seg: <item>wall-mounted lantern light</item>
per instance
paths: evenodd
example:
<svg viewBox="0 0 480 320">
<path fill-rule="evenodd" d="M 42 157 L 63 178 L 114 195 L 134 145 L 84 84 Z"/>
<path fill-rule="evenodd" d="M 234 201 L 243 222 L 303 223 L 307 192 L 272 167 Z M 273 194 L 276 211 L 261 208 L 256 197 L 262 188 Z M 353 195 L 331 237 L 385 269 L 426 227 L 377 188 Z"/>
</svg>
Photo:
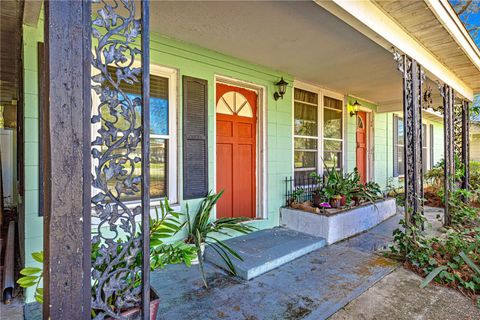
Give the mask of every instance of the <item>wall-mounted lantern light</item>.
<svg viewBox="0 0 480 320">
<path fill-rule="evenodd" d="M 361 106 L 361 105 L 357 100 L 353 103 L 352 108 L 352 110 L 350 112 L 350 116 L 352 117 L 357 115 L 359 111 L 359 109 Z"/>
<path fill-rule="evenodd" d="M 278 91 L 274 93 L 274 99 L 277 100 L 280 98 L 284 99 L 283 98 L 284 94 L 286 93 L 286 89 L 288 84 L 282 77 L 280 81 L 279 81 L 275 84 L 278 88 Z"/>
</svg>

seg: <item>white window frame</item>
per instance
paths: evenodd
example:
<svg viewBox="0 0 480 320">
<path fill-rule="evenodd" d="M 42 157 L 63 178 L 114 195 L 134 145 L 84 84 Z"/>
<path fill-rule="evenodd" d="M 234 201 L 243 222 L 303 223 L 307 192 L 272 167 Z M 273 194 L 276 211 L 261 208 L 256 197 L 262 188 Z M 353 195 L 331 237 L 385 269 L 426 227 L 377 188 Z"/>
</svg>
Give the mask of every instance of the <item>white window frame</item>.
<svg viewBox="0 0 480 320">
<path fill-rule="evenodd" d="M 422 146 L 422 153 L 424 148 L 425 150 L 426 148 L 426 158 L 422 159 L 424 163 L 426 166 L 426 171 L 430 170 L 432 169 L 431 162 L 431 158 L 430 149 L 434 147 L 431 145 L 430 134 L 431 136 L 430 127 L 431 123 L 432 122 L 423 120 L 422 123 L 422 131 L 424 125 L 426 128 L 424 134 L 425 132 L 425 139 L 426 143 L 425 146 Z M 406 132 L 404 120 L 404 115 L 402 114 L 396 114 L 397 117 L 403 122 L 404 130 L 404 136 L 406 139 L 405 132 Z M 396 177 L 400 178 L 404 178 L 405 174 L 400 174 Z M 397 134 L 397 140 L 398 138 L 398 130 L 397 132 L 393 132 L 393 135 Z M 405 151 L 405 145 L 397 144 L 397 146 L 402 146 L 404 146 L 403 147 Z M 397 161 L 398 163 L 398 157 L 396 160 L 394 157 L 393 161 Z M 393 145 L 394 149 L 396 146 L 394 145 Z M 398 124 L 397 126 L 397 131 L 398 129 Z M 406 159 L 403 160 L 406 161 Z"/>
<path fill-rule="evenodd" d="M 322 124 L 321 122 L 322 133 L 321 137 L 322 143 L 321 154 L 323 159 L 324 153 L 324 143 L 325 139 L 323 130 L 324 128 L 324 109 L 326 108 L 324 105 L 324 96 L 338 100 L 342 102 L 342 109 L 340 110 L 336 109 L 328 108 L 327 109 L 336 111 L 341 112 L 342 126 L 342 139 L 327 138 L 328 141 L 338 141 L 342 142 L 342 166 L 341 168 L 342 174 L 346 174 L 346 143 L 345 134 L 346 118 L 345 120 L 346 110 L 345 95 L 340 94 L 329 90 L 323 89 L 322 92 L 322 106 L 321 110 L 322 116 Z M 323 162 L 322 165 L 322 173 L 323 175 Z"/>
<path fill-rule="evenodd" d="M 178 73 L 176 69 L 170 68 L 150 63 L 150 74 L 168 79 L 169 92 L 168 103 L 169 107 L 168 114 L 169 135 L 150 135 L 151 138 L 156 138 L 168 140 L 167 158 L 167 196 L 170 204 L 178 204 L 178 146 L 177 136 L 178 98 Z M 98 96 L 92 91 L 92 115 L 97 114 L 96 106 L 100 103 Z M 92 141 L 97 135 L 97 131 L 102 124 L 98 123 L 91 126 L 91 131 Z M 140 199 L 126 202 L 127 207 L 132 208 L 138 206 L 141 201 Z M 157 206 L 164 197 L 150 199 L 150 207 Z M 92 158 L 92 174 L 94 174 L 94 167 L 98 160 Z M 140 62 L 135 61 L 131 67 L 141 67 Z M 97 192 L 92 186 L 92 196 Z M 98 73 L 98 70 L 92 70 L 92 74 Z"/>
<path fill-rule="evenodd" d="M 317 161 L 316 165 L 317 169 L 317 174 L 322 175 L 324 174 L 324 166 L 322 161 L 324 154 L 324 98 L 325 96 L 342 101 L 342 139 L 327 139 L 332 141 L 334 140 L 342 142 L 342 172 L 345 173 L 346 163 L 346 140 L 345 129 L 346 122 L 345 118 L 346 110 L 345 95 L 322 88 L 318 86 L 295 80 L 293 86 L 294 90 L 296 88 L 314 93 L 318 95 L 317 116 L 318 121 L 317 130 Z M 292 171 L 294 176 L 295 171 L 300 171 L 295 169 L 295 138 L 315 138 L 308 136 L 306 137 L 295 135 L 295 96 L 293 91 L 292 98 Z M 335 109 L 335 110 L 340 112 L 339 110 Z"/>
<path fill-rule="evenodd" d="M 400 146 L 404 147 L 403 148 L 403 152 L 405 152 L 405 146 L 406 132 L 403 113 L 401 114 L 394 114 L 397 116 L 397 120 L 401 120 L 403 125 L 404 131 L 404 140 L 403 144 L 401 144 L 397 143 L 397 145 L 393 144 L 393 137 L 392 135 L 392 143 L 394 148 Z M 405 173 L 401 174 L 400 173 L 396 176 L 393 177 L 398 178 L 403 178 L 405 177 Z M 393 132 L 393 135 L 396 135 L 397 135 L 397 140 L 398 142 L 398 122 L 397 125 L 397 132 Z M 398 167 L 398 150 L 397 152 L 397 156 L 396 160 L 394 157 L 393 161 L 396 162 Z M 404 161 L 406 161 L 405 156 L 403 160 Z"/>
</svg>

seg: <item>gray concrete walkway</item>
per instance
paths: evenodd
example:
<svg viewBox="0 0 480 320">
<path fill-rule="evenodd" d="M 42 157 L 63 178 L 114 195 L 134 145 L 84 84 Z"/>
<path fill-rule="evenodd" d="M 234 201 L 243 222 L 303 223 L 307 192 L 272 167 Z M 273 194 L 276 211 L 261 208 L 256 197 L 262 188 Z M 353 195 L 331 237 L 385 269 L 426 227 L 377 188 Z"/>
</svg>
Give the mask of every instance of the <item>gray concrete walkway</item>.
<svg viewBox="0 0 480 320">
<path fill-rule="evenodd" d="M 356 298 L 381 279 L 393 271 L 397 264 L 374 253 L 378 248 L 384 248 L 391 239 L 392 231 L 397 227 L 400 216 L 395 216 L 380 225 L 361 235 L 337 244 L 322 248 L 249 281 L 231 277 L 212 265 L 207 266 L 210 289 L 203 288 L 201 279 L 196 266 L 189 268 L 177 265 L 152 273 L 151 283 L 161 297 L 161 301 L 158 319 L 173 320 L 202 319 L 311 319 L 318 320 L 327 318 Z"/>
<path fill-rule="evenodd" d="M 466 297 L 456 290 L 438 286 L 430 285 L 424 289 L 419 288 L 422 278 L 410 271 L 403 268 L 398 268 L 345 307 L 333 315 L 330 320 L 368 320 L 372 319 L 409 320 L 416 319 L 435 320 L 439 319 L 446 320 L 476 320 L 480 319 L 480 310 L 474 305 L 473 301 Z"/>
</svg>

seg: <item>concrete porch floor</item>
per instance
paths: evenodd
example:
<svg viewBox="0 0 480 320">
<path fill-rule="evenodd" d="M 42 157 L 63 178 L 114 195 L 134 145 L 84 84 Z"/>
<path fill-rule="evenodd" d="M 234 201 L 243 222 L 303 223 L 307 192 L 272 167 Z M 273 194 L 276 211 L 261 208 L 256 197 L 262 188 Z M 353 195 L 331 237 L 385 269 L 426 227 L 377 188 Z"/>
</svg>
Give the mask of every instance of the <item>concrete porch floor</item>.
<svg viewBox="0 0 480 320">
<path fill-rule="evenodd" d="M 374 253 L 377 249 L 385 248 L 391 239 L 392 232 L 397 226 L 401 216 L 397 215 L 367 232 L 337 244 L 322 248 L 248 281 L 228 276 L 224 271 L 208 263 L 207 272 L 210 288 L 204 289 L 197 266 L 187 268 L 181 265 L 170 266 L 163 270 L 152 272 L 151 284 L 159 293 L 161 301 L 158 319 L 166 320 L 181 319 L 253 319 L 326 319 L 367 290 L 378 281 L 390 273 L 397 267 L 396 263 Z"/>
</svg>

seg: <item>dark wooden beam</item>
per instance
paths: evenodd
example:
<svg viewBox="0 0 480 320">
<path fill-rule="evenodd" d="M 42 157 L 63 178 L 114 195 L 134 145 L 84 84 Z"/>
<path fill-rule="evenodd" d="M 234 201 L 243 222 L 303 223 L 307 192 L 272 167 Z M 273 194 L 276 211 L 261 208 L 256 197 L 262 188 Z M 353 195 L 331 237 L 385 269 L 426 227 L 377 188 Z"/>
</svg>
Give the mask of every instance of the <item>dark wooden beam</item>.
<svg viewBox="0 0 480 320">
<path fill-rule="evenodd" d="M 470 110 L 468 101 L 464 100 L 462 103 L 462 133 L 461 131 L 462 139 L 462 162 L 464 170 L 464 175 L 462 178 L 462 188 L 467 190 L 469 189 L 470 169 L 469 161 L 470 161 L 469 141 L 470 137 L 469 131 L 470 123 Z"/>
<path fill-rule="evenodd" d="M 46 89 L 49 100 L 48 124 L 46 132 L 49 146 L 48 155 L 41 161 L 49 161 L 45 189 L 49 202 L 44 204 L 45 211 L 44 228 L 44 269 L 45 275 L 44 286 L 45 292 L 44 319 L 90 319 L 90 196 L 90 116 L 91 112 L 90 87 L 90 28 L 90 1 L 46 1 L 45 6 L 45 53 L 47 85 Z"/>
<path fill-rule="evenodd" d="M 142 109 L 141 113 L 142 123 L 142 159 L 141 163 L 142 169 L 142 186 L 141 190 L 142 204 L 142 243 L 143 247 L 142 266 L 142 318 L 146 320 L 150 319 L 150 242 L 149 233 L 150 227 L 149 223 L 150 217 L 150 36 L 149 23 L 150 5 L 149 1 L 142 0 L 141 4 L 142 16 L 141 40 L 142 50 Z"/>
</svg>

